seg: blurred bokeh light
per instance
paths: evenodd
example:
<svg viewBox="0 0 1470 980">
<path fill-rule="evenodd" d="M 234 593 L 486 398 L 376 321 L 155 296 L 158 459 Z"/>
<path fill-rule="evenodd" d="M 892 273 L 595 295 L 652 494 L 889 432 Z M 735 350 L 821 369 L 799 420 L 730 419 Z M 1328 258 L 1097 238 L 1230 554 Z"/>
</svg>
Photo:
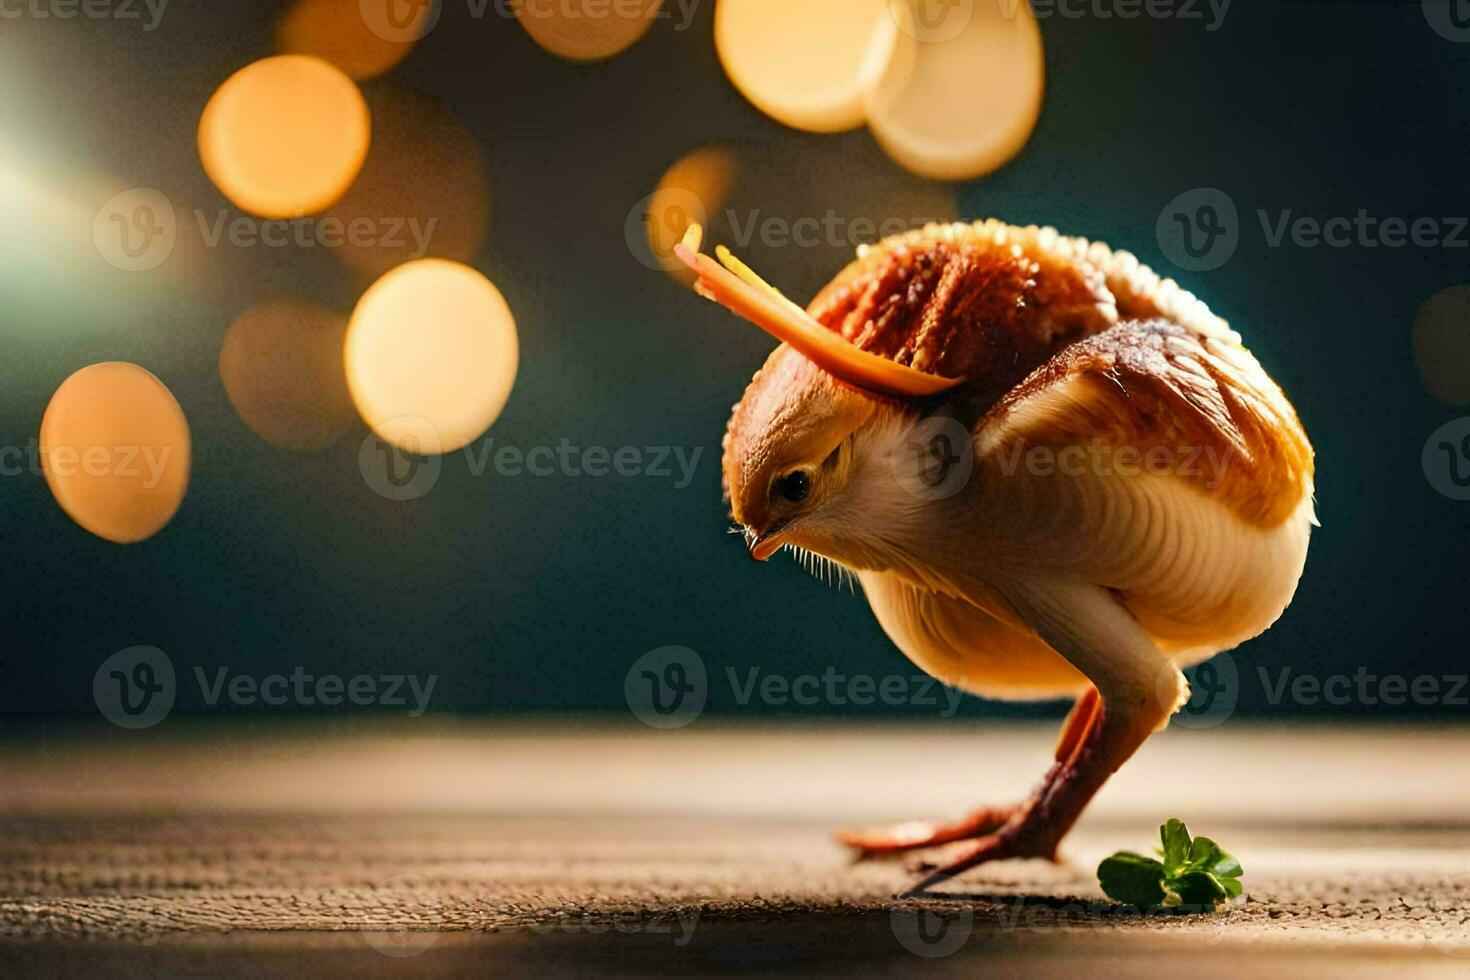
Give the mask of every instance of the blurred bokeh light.
<svg viewBox="0 0 1470 980">
<path fill-rule="evenodd" d="M 722 66 L 735 87 L 761 111 L 790 127 L 816 132 L 836 132 L 861 127 L 864 117 L 859 85 L 864 63 L 878 23 L 888 19 L 887 0 L 719 0 L 715 14 L 715 41 Z"/>
<path fill-rule="evenodd" d="M 282 54 L 310 55 L 326 60 L 357 81 L 373 78 L 390 71 L 409 53 L 435 14 L 432 3 L 408 3 L 397 0 L 297 0 L 283 13 L 276 26 L 276 48 Z M 385 8 L 392 3 L 408 15 L 398 20 L 399 28 L 391 33 L 371 28 L 363 9 L 364 5 L 376 2 Z"/>
<path fill-rule="evenodd" d="M 498 417 L 510 395 L 518 368 L 519 348 L 515 320 L 500 291 L 484 275 L 462 264 L 440 259 L 425 259 L 401 265 L 380 279 L 365 293 L 351 317 L 346 344 L 346 370 L 351 396 L 362 418 L 380 437 L 406 451 L 419 454 L 455 451 L 481 435 Z M 425 424 L 434 431 L 433 445 L 425 445 Z"/>
<path fill-rule="evenodd" d="M 119 543 L 134 543 L 153 536 L 174 516 L 187 490 L 190 466 L 190 431 L 182 409 L 166 386 L 147 370 L 128 362 L 104 362 L 76 371 L 58 388 L 47 407 L 40 427 L 40 455 L 47 483 L 61 508 L 82 527 L 103 539 Z"/>
<path fill-rule="evenodd" d="M 260 60 L 238 71 L 220 86 L 203 111 L 197 139 L 204 168 L 218 189 L 240 209 L 264 218 L 283 219 L 319 213 L 339 200 L 360 172 L 369 148 L 371 126 L 367 106 L 355 83 L 338 69 L 317 57 L 285 55 Z"/>
<path fill-rule="evenodd" d="M 633 45 L 646 34 L 656 18 L 662 0 L 543 0 L 522 0 L 514 7 L 518 21 L 534 41 L 545 50 L 559 57 L 578 62 L 598 61 L 613 57 Z"/>
<path fill-rule="evenodd" d="M 728 564 L 717 455 L 729 407 L 769 349 L 768 341 L 679 289 L 660 264 L 693 210 L 704 210 L 710 246 L 723 243 L 794 300 L 805 302 L 868 241 L 931 221 L 995 216 L 1104 239 L 1177 276 L 1153 232 L 1161 207 L 1188 187 L 1221 187 L 1247 216 L 1263 206 L 1302 216 L 1455 214 L 1460 123 L 1452 112 L 1470 46 L 1440 43 L 1414 10 L 1365 8 L 1325 19 L 1309 5 L 1235 6 L 1223 31 L 1169 20 L 1045 16 L 1047 67 L 1024 0 L 668 0 L 599 45 L 568 13 L 609 11 L 619 0 L 545 0 L 517 27 L 505 6 L 411 0 L 277 0 L 262 4 L 171 4 L 156 31 L 122 19 L 20 17 L 0 28 L 0 180 L 0 334 L 6 346 L 0 448 L 28 446 L 59 383 L 83 365 L 126 360 L 158 373 L 187 411 L 194 446 L 187 505 L 149 548 L 120 549 L 72 528 L 40 475 L 5 480 L 11 531 L 25 571 L 10 587 L 20 604 L 43 609 L 57 594 L 87 595 L 95 616 L 60 621 L 34 645 L 49 659 L 8 706 L 72 705 L 75 679 L 64 662 L 143 629 L 183 650 L 276 669 L 354 649 L 385 664 L 409 648 L 443 674 L 462 707 L 595 706 L 620 710 L 622 671 L 645 635 L 710 651 L 747 622 L 722 598 L 743 586 L 745 566 Z M 1459 593 L 1453 501 L 1433 495 L 1414 460 L 1449 406 L 1470 405 L 1466 319 L 1435 293 L 1467 277 L 1454 247 L 1302 248 L 1249 233 L 1229 264 L 1185 283 L 1242 326 L 1318 442 L 1326 526 L 1316 567 L 1288 622 L 1257 645 L 1263 659 L 1289 663 L 1299 649 L 1355 649 L 1371 669 L 1448 670 Z M 444 479 L 431 496 L 390 506 L 364 489 L 353 458 L 364 418 L 383 429 L 406 412 L 445 427 L 442 449 L 490 430 L 505 444 L 705 447 L 697 473 L 676 492 L 659 480 Z M 821 670 L 823 623 L 856 613 L 824 593 L 774 588 L 772 623 L 749 637 L 785 670 Z M 400 275 L 417 281 L 415 218 L 431 256 L 489 271 L 498 290 L 480 314 L 380 295 Z M 1331 602 L 1385 570 L 1424 641 L 1406 650 L 1379 616 L 1342 616 Z M 237 99 L 234 87 L 281 54 L 299 57 L 336 94 L 316 117 L 295 83 Z M 589 651 L 565 672 L 525 672 L 521 659 L 484 657 L 531 634 L 558 648 Z M 1402 56 L 1398 73 L 1329 72 L 1298 54 L 1362 50 Z M 873 624 L 852 650 L 854 671 L 889 671 L 898 655 Z M 287 241 L 269 246 L 251 214 L 293 217 L 340 193 Z M 1352 323 L 1389 326 L 1387 357 L 1340 338 Z M 201 110 L 244 117 L 204 126 L 224 149 L 201 170 Z M 372 221 L 369 237 L 324 244 L 330 219 Z M 602 656 L 608 621 L 634 605 L 617 657 Z M 648 546 L 651 525 L 664 561 L 643 562 L 639 584 L 617 578 Z M 1345 376 L 1386 395 L 1360 404 L 1338 397 Z M 1000 164 L 1025 143 L 1022 157 L 970 185 L 947 182 Z M 455 620 L 487 585 L 502 601 Z M 824 134 L 790 128 L 814 103 Z M 1428 131 L 1441 153 L 1396 153 Z M 375 281 L 362 306 L 355 344 L 341 323 Z M 176 585 L 155 607 L 146 593 L 162 573 Z M 400 563 L 374 566 L 386 530 Z M 1408 499 L 1409 521 L 1372 520 Z M 266 157 L 269 180 L 245 173 L 255 154 Z M 94 600 L 125 574 L 139 585 Z M 556 598 L 571 587 L 587 600 L 573 608 Z M 402 568 L 423 587 L 405 598 Z M 1046 118 L 1032 135 L 1044 82 Z M 391 13 L 406 34 L 381 30 Z"/>
<path fill-rule="evenodd" d="M 710 215 L 707 242 L 727 244 L 762 276 L 802 305 L 856 256 L 857 247 L 931 223 L 954 221 L 960 213 L 952 185 L 920 179 L 897 168 L 865 133 L 852 133 L 839 136 L 811 137 L 740 148 L 738 177 L 728 193 L 723 210 Z"/>
<path fill-rule="evenodd" d="M 1419 308 L 1413 324 L 1412 339 L 1415 360 L 1422 380 L 1433 396 L 1443 404 L 1456 407 L 1470 405 L 1470 285 L 1457 285 L 1438 292 Z"/>
<path fill-rule="evenodd" d="M 996 170 L 1021 150 L 1035 126 L 1040 112 L 1045 72 L 1040 30 L 1028 4 L 967 0 L 948 5 L 938 21 L 921 20 L 912 3 L 897 0 L 888 7 L 894 16 L 880 21 L 862 94 L 869 127 L 893 159 L 920 176 L 945 180 L 967 180 Z"/>
<path fill-rule="evenodd" d="M 398 86 L 380 82 L 368 89 L 367 98 L 373 122 L 373 144 L 359 178 L 329 213 L 342 221 L 349 233 L 334 252 L 355 269 L 374 278 L 405 261 L 436 256 L 466 262 L 474 259 L 487 230 L 491 206 L 490 181 L 481 149 L 442 102 Z"/>
<path fill-rule="evenodd" d="M 355 415 L 347 389 L 343 356 L 347 317 L 326 307 L 293 298 L 264 300 L 237 317 L 225 335 L 220 354 L 219 373 L 226 392 L 240 419 L 259 437 L 282 449 L 304 452 L 321 450 L 339 439 L 353 425 Z"/>
<path fill-rule="evenodd" d="M 674 248 L 692 222 L 707 227 L 724 205 L 738 177 L 739 165 L 735 153 L 727 147 L 711 146 L 694 150 L 679 159 L 662 175 L 643 216 L 651 255 L 663 268 L 682 282 L 692 284 L 696 276 L 674 254 Z"/>
</svg>

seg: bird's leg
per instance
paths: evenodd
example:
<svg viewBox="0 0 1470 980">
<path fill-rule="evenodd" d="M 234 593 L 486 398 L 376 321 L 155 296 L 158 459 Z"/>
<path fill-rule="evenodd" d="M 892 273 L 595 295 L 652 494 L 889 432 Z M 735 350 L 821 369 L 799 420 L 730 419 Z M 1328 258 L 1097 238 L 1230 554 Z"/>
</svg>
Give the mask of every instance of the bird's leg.
<svg viewBox="0 0 1470 980">
<path fill-rule="evenodd" d="M 1043 858 L 1055 861 L 1057 847 L 1097 791 L 1150 734 L 1153 726 L 1138 724 L 1127 710 L 1111 711 L 1105 699 L 1098 711 L 1099 723 L 1090 731 L 1073 758 L 1058 765 L 1034 796 L 1018 809 L 1006 825 L 974 841 L 959 854 L 919 882 L 912 891 L 918 894 L 949 878 L 985 862 L 1011 858 Z"/>
<path fill-rule="evenodd" d="M 1076 754 L 1096 720 L 1099 703 L 1099 697 L 1096 688 L 1089 688 L 1074 705 L 1064 722 L 1054 754 L 1056 764 L 1044 782 L 1043 787 L 1049 785 L 1058 769 L 1070 761 Z"/>
<path fill-rule="evenodd" d="M 982 863 L 1006 858 L 1041 857 L 1053 859 L 1058 845 L 1098 790 L 1152 732 L 1164 726 L 1177 707 L 1185 688 L 1182 678 L 1125 609 L 1103 590 L 1085 586 L 1058 587 L 1017 601 L 1017 608 L 1042 637 L 1095 683 L 1100 700 L 1081 740 L 1073 747 L 1065 733 L 1058 747 L 1059 761 L 1032 799 L 1016 811 L 1004 826 L 967 844 L 959 855 L 921 880 L 909 894 L 917 894 Z"/>
<path fill-rule="evenodd" d="M 835 836 L 842 843 L 856 849 L 860 860 L 912 850 L 933 847 L 987 835 L 1006 825 L 1023 805 L 986 806 L 956 821 L 946 822 L 916 820 L 886 827 L 838 831 Z M 1063 725 L 1056 751 L 1056 763 L 1037 793 L 1041 794 L 1081 744 L 1095 716 L 1098 699 L 1096 689 L 1090 688 L 1075 704 Z"/>
</svg>

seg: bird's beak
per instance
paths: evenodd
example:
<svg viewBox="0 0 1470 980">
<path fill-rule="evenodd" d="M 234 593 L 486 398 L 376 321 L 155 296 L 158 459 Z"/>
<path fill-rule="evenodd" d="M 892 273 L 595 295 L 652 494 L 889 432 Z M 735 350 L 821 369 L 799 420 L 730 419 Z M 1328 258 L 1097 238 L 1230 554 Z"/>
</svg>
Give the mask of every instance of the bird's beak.
<svg viewBox="0 0 1470 980">
<path fill-rule="evenodd" d="M 779 550 L 785 542 L 784 533 L 788 528 L 789 521 L 776 521 L 762 531 L 750 526 L 744 527 L 744 536 L 748 551 L 753 560 L 764 562 Z"/>
<path fill-rule="evenodd" d="M 764 562 L 780 549 L 784 542 L 778 532 L 768 532 L 762 535 L 752 534 L 747 537 L 747 543 L 749 554 L 754 560 Z"/>
</svg>

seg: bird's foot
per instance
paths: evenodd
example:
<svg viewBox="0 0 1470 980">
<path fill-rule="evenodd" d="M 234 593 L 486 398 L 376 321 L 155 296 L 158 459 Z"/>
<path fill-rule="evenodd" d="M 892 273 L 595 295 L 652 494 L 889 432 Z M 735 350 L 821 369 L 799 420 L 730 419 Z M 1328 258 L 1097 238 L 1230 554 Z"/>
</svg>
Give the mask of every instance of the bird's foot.
<svg viewBox="0 0 1470 980">
<path fill-rule="evenodd" d="M 911 821 L 886 827 L 861 830 L 840 830 L 835 835 L 838 841 L 856 850 L 858 861 L 983 837 L 1000 829 L 1014 816 L 1019 808 L 1013 805 L 982 808 L 959 820 L 951 822 Z"/>
<path fill-rule="evenodd" d="M 922 895 L 934 886 L 981 864 L 998 860 L 1025 858 L 1042 858 L 1055 863 L 1058 840 L 1041 821 L 1028 814 L 1020 815 L 999 830 L 969 842 L 953 857 L 941 864 L 924 864 L 915 869 L 929 872 L 902 896 L 915 897 Z"/>
</svg>

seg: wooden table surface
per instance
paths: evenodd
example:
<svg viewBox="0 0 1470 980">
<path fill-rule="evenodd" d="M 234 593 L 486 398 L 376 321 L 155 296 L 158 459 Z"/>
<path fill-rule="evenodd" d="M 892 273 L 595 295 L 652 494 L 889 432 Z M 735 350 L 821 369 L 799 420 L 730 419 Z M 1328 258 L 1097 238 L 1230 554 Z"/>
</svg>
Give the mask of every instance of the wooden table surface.
<svg viewBox="0 0 1470 980">
<path fill-rule="evenodd" d="M 1207 976 L 1470 975 L 1470 728 L 1263 728 L 1234 723 L 1207 731 L 1172 731 L 1156 738 L 1108 785 L 1063 848 L 1065 863 L 1012 862 L 980 868 L 924 902 L 892 898 L 910 878 L 900 863 L 853 864 L 827 833 L 841 825 L 950 814 L 1022 796 L 1047 765 L 1054 735 L 1049 726 L 722 726 L 715 721 L 668 733 L 611 721 L 492 723 L 447 719 L 205 723 L 175 718 L 152 730 L 6 731 L 0 753 L 0 972 L 255 975 L 501 974 L 674 975 L 761 970 L 876 975 L 1138 975 L 1176 968 Z M 1172 815 L 1222 842 L 1245 863 L 1247 900 L 1215 916 L 1138 917 L 1104 901 L 1092 870 L 1108 852 L 1151 848 L 1158 823 Z"/>
</svg>

